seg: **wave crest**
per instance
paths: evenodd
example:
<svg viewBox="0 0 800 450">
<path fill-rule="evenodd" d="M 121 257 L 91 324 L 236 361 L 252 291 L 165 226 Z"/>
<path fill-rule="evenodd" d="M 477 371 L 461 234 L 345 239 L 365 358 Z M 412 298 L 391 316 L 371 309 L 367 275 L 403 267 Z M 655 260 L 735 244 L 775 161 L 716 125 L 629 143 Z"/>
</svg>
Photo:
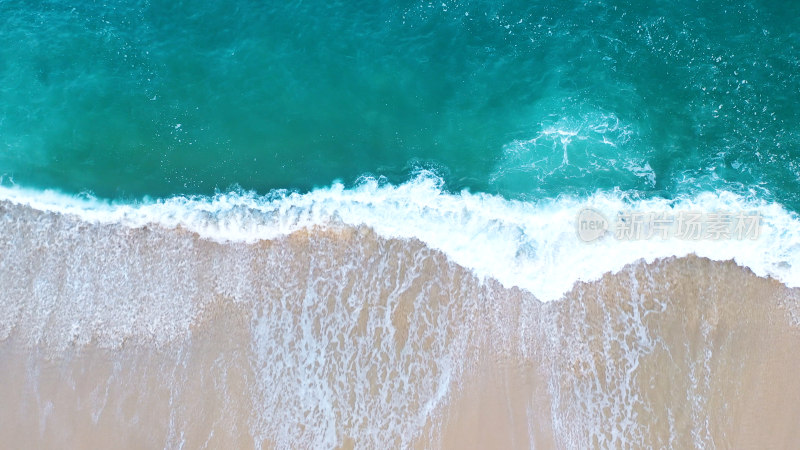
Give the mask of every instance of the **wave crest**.
<svg viewBox="0 0 800 450">
<path fill-rule="evenodd" d="M 117 223 L 134 228 L 149 225 L 186 229 L 214 241 L 251 242 L 274 239 L 308 227 L 336 224 L 370 227 L 383 237 L 420 240 L 430 247 L 442 251 L 456 263 L 470 269 L 483 278 L 492 277 L 507 287 L 517 286 L 529 291 L 542 301 L 558 299 L 578 281 L 591 281 L 640 259 L 651 262 L 657 258 L 694 254 L 716 260 L 733 260 L 760 275 L 774 277 L 790 286 L 800 286 L 800 218 L 780 205 L 743 197 L 729 192 L 702 193 L 696 196 L 673 199 L 633 199 L 619 192 L 599 192 L 587 198 L 563 198 L 526 202 L 483 193 L 448 193 L 441 179 L 430 173 L 423 174 L 401 185 L 392 185 L 373 178 L 365 178 L 355 187 L 347 188 L 339 184 L 305 193 L 274 192 L 265 196 L 244 192 L 220 193 L 211 197 L 174 197 L 160 200 L 121 204 L 45 191 L 0 187 L 0 200 L 27 205 L 37 210 L 76 215 L 85 221 L 97 223 Z M 659 239 L 632 241 L 605 239 L 586 245 L 575 234 L 575 216 L 586 206 L 612 217 L 624 210 L 651 211 L 700 210 L 754 211 L 761 215 L 761 235 L 755 240 L 728 241 Z"/>
</svg>

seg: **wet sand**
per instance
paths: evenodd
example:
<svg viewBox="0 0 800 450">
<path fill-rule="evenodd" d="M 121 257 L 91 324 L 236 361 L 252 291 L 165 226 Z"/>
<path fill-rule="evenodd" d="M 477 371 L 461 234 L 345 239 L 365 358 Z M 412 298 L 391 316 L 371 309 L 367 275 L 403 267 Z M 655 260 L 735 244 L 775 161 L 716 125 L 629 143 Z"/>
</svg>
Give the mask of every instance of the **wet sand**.
<svg viewBox="0 0 800 450">
<path fill-rule="evenodd" d="M 692 256 L 637 263 L 597 281 L 577 284 L 562 300 L 542 304 L 528 293 L 479 279 L 417 241 L 386 240 L 365 228 L 311 229 L 274 241 L 249 245 L 213 243 L 186 231 L 85 224 L 74 218 L 3 206 L 18 220 L 2 229 L 0 261 L 0 439 L 10 447 L 233 448 L 405 447 L 424 448 L 570 448 L 647 447 L 792 448 L 800 439 L 800 358 L 794 352 L 800 345 L 800 293 L 772 279 L 761 278 L 731 262 L 716 262 Z"/>
</svg>

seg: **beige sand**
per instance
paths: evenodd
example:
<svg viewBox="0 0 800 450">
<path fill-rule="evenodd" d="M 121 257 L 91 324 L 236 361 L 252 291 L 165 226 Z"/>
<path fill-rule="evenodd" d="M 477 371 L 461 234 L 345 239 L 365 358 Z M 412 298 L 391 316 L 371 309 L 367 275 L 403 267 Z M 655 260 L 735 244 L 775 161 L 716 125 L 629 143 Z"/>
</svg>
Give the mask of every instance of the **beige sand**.
<svg viewBox="0 0 800 450">
<path fill-rule="evenodd" d="M 525 292 L 481 281 L 420 243 L 381 239 L 366 228 L 303 231 L 273 242 L 252 245 L 211 243 L 185 231 L 100 226 L 5 205 L 22 218 L 3 229 L 0 251 L 0 442 L 12 448 L 317 448 L 324 447 L 507 448 L 595 448 L 644 447 L 794 448 L 800 443 L 800 359 L 794 351 L 800 347 L 800 293 L 732 264 L 690 257 L 635 264 L 595 282 L 577 285 L 563 300 L 542 304 Z"/>
</svg>

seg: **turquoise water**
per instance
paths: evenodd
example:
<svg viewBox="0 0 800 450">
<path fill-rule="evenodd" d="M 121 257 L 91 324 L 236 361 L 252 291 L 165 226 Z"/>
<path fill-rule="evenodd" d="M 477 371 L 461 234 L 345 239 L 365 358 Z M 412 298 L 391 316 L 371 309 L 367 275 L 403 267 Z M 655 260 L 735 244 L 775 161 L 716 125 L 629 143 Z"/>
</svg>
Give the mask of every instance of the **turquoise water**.
<svg viewBox="0 0 800 450">
<path fill-rule="evenodd" d="M 387 448 L 454 445 L 488 414 L 497 434 L 522 447 L 527 440 L 561 448 L 616 447 L 734 447 L 755 430 L 789 439 L 778 423 L 764 427 L 746 412 L 760 411 L 781 392 L 795 392 L 776 356 L 795 343 L 800 278 L 800 1 L 602 1 L 540 0 L 398 1 L 110 0 L 38 1 L 0 0 L 0 369 L 0 432 L 3 442 L 91 448 L 109 436 L 134 447 L 168 447 Z M 753 235 L 732 234 L 745 216 L 756 218 Z M 657 223 L 673 225 L 671 238 L 655 235 Z M 775 373 L 777 384 L 766 392 L 759 383 Z M 632 237 L 637 222 L 653 236 Z M 440 438 L 452 426 L 459 440 Z"/>
<path fill-rule="evenodd" d="M 531 199 L 616 190 L 643 197 L 726 190 L 778 201 L 794 210 L 800 210 L 797 183 L 800 167 L 800 2 L 716 2 L 472 1 L 468 2 L 296 1 L 278 5 L 268 2 L 92 1 L 68 2 L 0 2 L 0 175 L 5 183 L 123 200 L 191 194 L 208 194 L 232 188 L 265 193 L 275 189 L 307 191 L 339 181 L 352 186 L 365 174 L 401 184 L 423 168 L 437 172 L 450 191 L 489 192 L 510 198 Z"/>
</svg>

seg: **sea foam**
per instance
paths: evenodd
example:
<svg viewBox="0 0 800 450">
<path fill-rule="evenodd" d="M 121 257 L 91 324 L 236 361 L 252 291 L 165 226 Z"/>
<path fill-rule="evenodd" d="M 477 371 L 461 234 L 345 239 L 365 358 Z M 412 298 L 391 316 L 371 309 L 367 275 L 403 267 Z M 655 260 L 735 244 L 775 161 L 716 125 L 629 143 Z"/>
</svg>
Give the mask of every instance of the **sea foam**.
<svg viewBox="0 0 800 450">
<path fill-rule="evenodd" d="M 526 202 L 483 193 L 448 193 L 440 179 L 431 173 L 423 173 L 399 186 L 366 177 L 350 189 L 339 183 L 305 193 L 273 192 L 265 196 L 244 192 L 219 193 L 211 197 L 194 196 L 128 203 L 113 203 L 86 196 L 71 196 L 48 190 L 41 191 L 17 187 L 0 187 L 0 199 L 48 212 L 76 215 L 87 222 L 116 223 L 131 227 L 157 225 L 169 228 L 182 227 L 214 241 L 252 242 L 277 238 L 307 227 L 332 225 L 367 226 L 386 238 L 418 239 L 428 246 L 442 251 L 455 262 L 474 271 L 479 277 L 492 277 L 507 287 L 517 286 L 529 291 L 542 301 L 557 300 L 578 281 L 591 281 L 641 259 L 651 263 L 656 258 L 694 254 L 716 260 L 732 260 L 759 275 L 773 277 L 792 287 L 800 285 L 800 218 L 780 205 L 727 192 L 707 192 L 671 200 L 659 198 L 632 200 L 619 192 L 598 192 L 586 198 L 567 197 Z M 575 225 L 578 212 L 587 206 L 612 219 L 621 211 L 663 212 L 692 211 L 744 211 L 761 216 L 760 235 L 755 239 L 731 240 L 683 240 L 679 239 L 619 240 L 610 235 L 586 244 L 577 235 Z"/>
</svg>

